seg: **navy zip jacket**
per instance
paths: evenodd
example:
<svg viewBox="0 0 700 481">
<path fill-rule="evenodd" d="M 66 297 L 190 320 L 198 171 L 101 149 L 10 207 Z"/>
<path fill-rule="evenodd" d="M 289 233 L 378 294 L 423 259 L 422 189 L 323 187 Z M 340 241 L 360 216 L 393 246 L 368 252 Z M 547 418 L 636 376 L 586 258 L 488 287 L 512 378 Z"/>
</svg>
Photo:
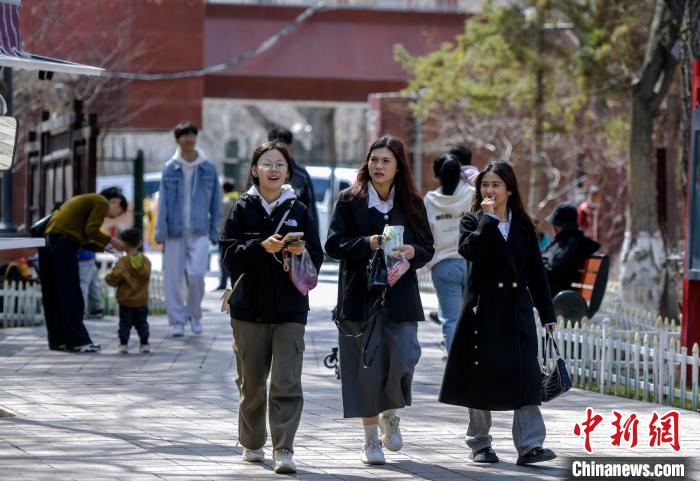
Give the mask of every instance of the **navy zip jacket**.
<svg viewBox="0 0 700 481">
<path fill-rule="evenodd" d="M 295 199 L 289 199 L 283 202 L 269 214 L 263 208 L 260 197 L 245 194 L 234 206 L 226 222 L 221 241 L 224 264 L 231 273 L 233 282 L 243 275 L 229 300 L 231 318 L 246 321 L 269 323 L 291 322 L 306 323 L 309 306 L 308 297 L 301 294 L 292 283 L 288 272 L 285 272 L 281 263 L 284 253 L 281 251 L 274 256 L 263 249 L 262 242 L 273 234 L 284 214 L 291 207 L 290 212 L 278 232 L 282 236 L 289 232 L 303 232 L 307 250 L 318 271 L 323 261 L 323 254 L 318 235 L 308 210 L 303 203 Z"/>
</svg>

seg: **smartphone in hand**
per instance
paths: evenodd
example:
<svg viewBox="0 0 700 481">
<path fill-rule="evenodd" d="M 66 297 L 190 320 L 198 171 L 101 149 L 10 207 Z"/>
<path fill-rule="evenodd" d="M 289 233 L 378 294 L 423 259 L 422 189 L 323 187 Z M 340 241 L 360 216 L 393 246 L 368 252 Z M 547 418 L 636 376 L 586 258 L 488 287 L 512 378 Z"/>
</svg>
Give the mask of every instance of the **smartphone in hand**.
<svg viewBox="0 0 700 481">
<path fill-rule="evenodd" d="M 303 232 L 290 232 L 286 234 L 282 240 L 285 244 L 290 244 L 290 243 L 299 241 L 303 238 L 304 234 Z"/>
</svg>

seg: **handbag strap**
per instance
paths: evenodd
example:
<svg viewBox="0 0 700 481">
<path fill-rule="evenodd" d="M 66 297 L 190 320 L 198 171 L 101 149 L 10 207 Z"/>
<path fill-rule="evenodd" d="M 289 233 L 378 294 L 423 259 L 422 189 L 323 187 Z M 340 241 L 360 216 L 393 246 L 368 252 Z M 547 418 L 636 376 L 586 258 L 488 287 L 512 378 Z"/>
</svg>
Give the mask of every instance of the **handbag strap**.
<svg viewBox="0 0 700 481">
<path fill-rule="evenodd" d="M 386 292 L 385 288 L 381 298 L 376 300 L 372 308 L 372 313 L 369 331 L 362 348 L 362 357 L 361 359 L 363 368 L 369 368 L 373 360 L 379 345 L 378 342 L 371 353 L 368 360 L 368 353 L 369 345 L 375 330 L 379 317 L 383 313 L 384 305 L 384 297 Z"/>
<path fill-rule="evenodd" d="M 290 213 L 296 200 L 297 199 L 293 199 L 289 207 L 283 215 L 274 232 L 273 235 L 277 234 Z M 273 257 L 277 262 L 281 264 L 286 272 L 290 269 L 286 263 L 286 254 L 283 254 L 283 261 L 280 261 L 277 257 L 275 253 L 272 253 Z"/>
<path fill-rule="evenodd" d="M 293 199 L 291 202 L 290 206 L 284 214 L 277 226 L 273 234 L 273 235 L 278 233 L 281 227 L 287 218 L 291 211 L 293 207 L 296 200 L 297 199 Z"/>
<path fill-rule="evenodd" d="M 557 358 L 561 358 L 560 352 L 557 344 L 555 340 L 553 335 L 547 330 L 545 341 L 545 352 L 543 358 L 543 365 L 546 366 L 549 350 L 550 345 L 553 346 L 554 350 L 556 354 Z"/>
</svg>

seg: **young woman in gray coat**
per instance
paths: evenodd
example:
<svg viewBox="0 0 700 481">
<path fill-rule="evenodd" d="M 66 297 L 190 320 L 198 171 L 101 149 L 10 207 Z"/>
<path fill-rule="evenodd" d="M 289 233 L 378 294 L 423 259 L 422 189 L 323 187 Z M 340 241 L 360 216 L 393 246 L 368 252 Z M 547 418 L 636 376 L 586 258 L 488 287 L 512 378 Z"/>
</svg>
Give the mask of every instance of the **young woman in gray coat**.
<svg viewBox="0 0 700 481">
<path fill-rule="evenodd" d="M 466 442 L 472 450 L 471 458 L 475 462 L 492 463 L 499 460 L 491 446 L 491 410 L 514 410 L 513 437 L 518 454 L 517 464 L 527 464 L 549 460 L 556 457 L 552 450 L 542 448 L 545 436 L 545 425 L 539 408 L 541 375 L 538 359 L 538 341 L 532 305 L 537 308 L 542 325 L 551 332 L 555 329 L 555 317 L 534 226 L 522 203 L 513 169 L 507 162 L 490 162 L 476 179 L 476 193 L 469 213 L 461 219 L 459 253 L 470 262 L 468 293 L 448 357 L 440 397 L 441 402 L 468 407 L 470 416 Z"/>
</svg>

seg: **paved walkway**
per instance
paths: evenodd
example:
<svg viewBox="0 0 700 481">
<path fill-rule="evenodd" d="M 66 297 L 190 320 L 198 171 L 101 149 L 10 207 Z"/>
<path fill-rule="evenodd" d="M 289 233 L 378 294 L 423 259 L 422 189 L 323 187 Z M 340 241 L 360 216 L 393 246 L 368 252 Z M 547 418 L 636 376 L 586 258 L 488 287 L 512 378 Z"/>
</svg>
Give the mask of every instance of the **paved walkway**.
<svg viewBox="0 0 700 481">
<path fill-rule="evenodd" d="M 240 461 L 241 448 L 237 443 L 237 395 L 231 332 L 226 315 L 219 313 L 215 294 L 207 294 L 204 336 L 170 339 L 165 316 L 151 317 L 153 354 L 116 355 L 116 318 L 87 322 L 94 340 L 103 345 L 103 352 L 95 355 L 49 352 L 46 347 L 44 328 L 0 329 L 0 408 L 15 416 L 0 418 L 0 481 L 29 480 L 183 480 L 281 479 L 273 473 L 269 459 L 263 466 Z M 547 444 L 561 456 L 554 462 L 527 468 L 516 466 L 510 426 L 513 413 L 494 413 L 494 447 L 503 461 L 493 466 L 471 465 L 463 439 L 466 427 L 466 410 L 436 402 L 444 364 L 437 343 L 440 338 L 439 328 L 428 322 L 420 324 L 419 335 L 423 349 L 414 384 L 414 406 L 401 411 L 404 448 L 400 453 L 387 452 L 387 466 L 366 467 L 358 460 L 363 434 L 359 421 L 342 419 L 339 382 L 323 364 L 323 358 L 335 344 L 335 328 L 328 318 L 337 292 L 332 274 L 327 274 L 311 296 L 313 308 L 307 328 L 304 372 L 305 408 L 296 442 L 297 479 L 310 480 L 410 479 L 451 480 L 495 480 L 562 479 L 567 475 L 565 456 L 584 456 L 583 439 L 572 434 L 575 423 L 583 421 L 586 406 L 591 406 L 606 419 L 591 437 L 595 456 L 677 456 L 669 446 L 649 448 L 646 427 L 654 410 L 667 412 L 665 407 L 575 390 L 542 407 L 548 430 Z M 612 408 L 627 414 L 636 412 L 640 418 L 639 443 L 634 449 L 610 446 Z M 681 456 L 700 458 L 700 415 L 684 411 L 681 415 Z M 435 296 L 425 296 L 426 310 L 435 305 Z M 687 479 L 700 479 L 697 465 Z M 132 334 L 132 351 L 138 342 Z M 265 452 L 270 458 L 269 442 Z"/>
</svg>

